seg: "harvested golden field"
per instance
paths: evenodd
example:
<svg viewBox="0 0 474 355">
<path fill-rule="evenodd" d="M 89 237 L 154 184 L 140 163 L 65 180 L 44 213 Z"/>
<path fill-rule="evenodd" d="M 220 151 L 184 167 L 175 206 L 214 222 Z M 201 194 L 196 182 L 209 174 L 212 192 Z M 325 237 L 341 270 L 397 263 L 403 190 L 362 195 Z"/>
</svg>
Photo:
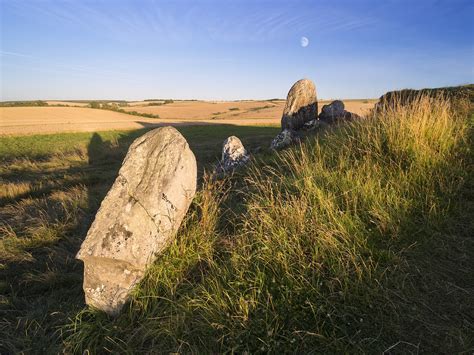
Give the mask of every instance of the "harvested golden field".
<svg viewBox="0 0 474 355">
<path fill-rule="evenodd" d="M 122 108 L 126 111 L 134 111 L 140 114 L 150 114 L 159 115 L 160 118 L 149 118 L 100 109 L 93 109 L 86 107 L 0 107 L 0 134 L 9 135 L 66 132 L 86 132 L 123 129 L 135 129 L 152 126 L 169 125 L 229 124 L 236 125 L 279 125 L 285 102 L 283 99 L 274 101 L 237 101 L 219 102 L 197 101 L 177 101 L 157 106 L 150 106 L 148 101 L 135 102 L 131 105 Z M 365 113 L 368 109 L 372 108 L 376 100 L 349 100 L 345 102 L 347 110 L 359 114 Z M 51 104 L 82 105 L 84 104 L 64 101 L 47 101 Z M 319 109 L 328 102 L 322 100 L 319 104 Z"/>
<path fill-rule="evenodd" d="M 99 130 L 137 128 L 144 127 L 134 122 L 141 117 L 138 117 L 111 111 L 93 109 L 76 107 L 2 107 L 0 110 L 0 134 L 26 134 L 83 131 L 92 131 Z"/>
<path fill-rule="evenodd" d="M 285 100 L 274 100 L 270 101 L 214 101 L 174 101 L 173 103 L 156 106 L 148 104 L 151 102 L 145 102 L 140 105 L 134 102 L 132 107 L 124 107 L 124 110 L 150 114 L 158 114 L 160 118 L 171 119 L 240 119 L 256 118 L 280 119 L 285 104 Z M 345 102 L 347 110 L 361 115 L 373 106 L 376 100 L 349 100 Z M 325 104 L 331 101 L 319 101 L 319 110 Z"/>
<path fill-rule="evenodd" d="M 66 101 L 65 101 L 47 100 L 48 101 L 44 101 L 49 105 L 61 105 L 79 107 L 85 107 L 89 105 L 89 103 L 87 102 Z"/>
<path fill-rule="evenodd" d="M 276 124 L 280 121 L 277 119 L 259 119 L 257 118 L 245 120 L 240 119 L 226 120 L 219 119 L 215 120 L 177 119 L 173 120 L 165 119 L 155 119 L 121 113 L 107 110 L 73 107 L 2 107 L 0 110 L 0 135 L 21 135 L 66 132 L 87 132 L 111 130 L 137 129 L 145 127 L 167 125 L 177 125 L 224 124 L 226 123 L 236 125 L 261 125 Z"/>
<path fill-rule="evenodd" d="M 158 114 L 160 118 L 173 119 L 211 119 L 260 118 L 277 118 L 282 113 L 285 102 L 283 99 L 278 101 L 229 101 L 225 102 L 221 101 L 175 101 L 172 103 L 155 106 L 155 103 L 145 102 L 141 105 L 134 104 L 133 107 L 123 107 L 127 111 L 136 111 L 141 113 Z"/>
</svg>

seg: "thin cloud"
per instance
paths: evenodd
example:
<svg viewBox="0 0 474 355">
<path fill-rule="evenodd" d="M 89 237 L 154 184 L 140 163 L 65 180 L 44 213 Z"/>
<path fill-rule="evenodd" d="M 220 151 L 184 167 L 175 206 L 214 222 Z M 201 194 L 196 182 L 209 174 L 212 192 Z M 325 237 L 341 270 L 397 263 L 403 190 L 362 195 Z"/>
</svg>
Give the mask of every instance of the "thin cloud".
<svg viewBox="0 0 474 355">
<path fill-rule="evenodd" d="M 134 2 L 118 2 L 108 7 L 104 6 L 107 2 L 91 3 L 63 1 L 63 2 L 31 3 L 21 2 L 11 5 L 19 15 L 36 13 L 36 18 L 47 23 L 62 23 L 62 25 L 77 27 L 100 36 L 126 42 L 147 41 L 154 38 L 166 41 L 190 41 L 198 37 L 208 37 L 214 40 L 258 42 L 302 32 L 312 32 L 316 33 L 346 31 L 376 24 L 375 19 L 346 11 L 340 8 L 336 9 L 322 6 L 314 7 L 308 12 L 295 5 L 287 4 L 278 4 L 272 9 L 262 9 L 252 5 L 245 7 L 235 4 L 231 7 L 220 4 L 197 6 L 189 5 L 176 7 L 153 1 L 147 2 L 147 6 L 134 6 Z M 221 17 L 222 10 L 227 12 L 227 17 Z"/>
<path fill-rule="evenodd" d="M 0 55 L 12 56 L 21 57 L 31 58 L 33 56 L 26 54 L 25 54 L 14 52 L 4 51 L 0 51 Z"/>
</svg>

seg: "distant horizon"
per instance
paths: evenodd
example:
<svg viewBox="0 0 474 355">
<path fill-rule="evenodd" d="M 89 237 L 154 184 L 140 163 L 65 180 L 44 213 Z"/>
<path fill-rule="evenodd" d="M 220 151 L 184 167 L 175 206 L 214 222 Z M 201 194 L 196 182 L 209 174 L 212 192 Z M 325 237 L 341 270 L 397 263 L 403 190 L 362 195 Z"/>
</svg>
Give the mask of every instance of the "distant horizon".
<svg viewBox="0 0 474 355">
<path fill-rule="evenodd" d="M 184 101 L 194 101 L 217 102 L 230 102 L 253 101 L 285 101 L 287 98 L 271 98 L 253 99 L 249 98 L 245 99 L 229 99 L 225 100 L 213 99 L 194 99 L 178 98 L 169 97 L 165 98 L 158 98 L 154 99 L 150 98 L 142 99 L 120 99 L 122 98 L 114 99 L 46 99 L 30 99 L 8 100 L 4 100 L 0 101 L 1 103 L 8 102 L 32 102 L 36 101 L 65 102 L 90 102 L 94 101 L 115 102 L 132 102 L 161 101 L 165 100 Z M 364 100 L 376 100 L 380 98 L 378 97 L 349 98 L 319 98 L 318 96 L 318 101 L 341 100 L 353 101 Z"/>
<path fill-rule="evenodd" d="M 116 98 L 112 99 L 108 98 L 94 99 L 96 98 L 78 98 L 80 99 L 72 98 L 53 98 L 55 99 L 47 98 L 26 99 L 8 100 L 1 100 L 0 102 L 43 101 L 81 102 L 102 101 L 118 102 L 121 101 L 129 102 L 140 101 L 160 101 L 169 99 L 177 101 L 207 101 L 211 102 L 213 101 L 217 102 L 221 101 L 223 102 L 256 101 L 286 100 L 286 96 L 280 98 L 276 97 L 272 98 L 261 98 L 255 99 L 251 98 L 233 99 L 216 99 L 186 98 L 171 97 L 153 98 L 151 97 L 134 99 Z M 440 87 L 425 87 L 411 88 L 397 88 L 389 90 L 376 97 L 328 97 L 330 98 L 322 97 L 317 97 L 318 101 L 341 100 L 377 100 L 384 94 L 389 91 L 396 91 L 408 89 L 420 90 L 421 89 L 427 89 L 442 88 Z M 451 85 L 447 87 L 457 87 L 470 85 L 474 85 L 474 81 L 473 83 L 466 83 Z"/>
<path fill-rule="evenodd" d="M 432 0 L 383 2 L 366 0 L 356 1 L 340 0 L 332 2 L 303 0 L 287 1 L 262 1 L 239 0 L 230 3 L 213 0 L 177 1 L 131 0 L 63 1 L 40 1 L 0 1 L 2 40 L 0 46 L 1 101 L 62 100 L 104 100 L 108 97 L 120 97 L 128 101 L 138 101 L 145 97 L 165 97 L 208 101 L 263 100 L 274 97 L 284 98 L 293 83 L 302 78 L 312 79 L 322 100 L 334 98 L 377 98 L 388 91 L 409 88 L 414 89 L 453 86 L 474 82 L 474 27 L 472 23 L 474 4 L 471 0 Z"/>
</svg>

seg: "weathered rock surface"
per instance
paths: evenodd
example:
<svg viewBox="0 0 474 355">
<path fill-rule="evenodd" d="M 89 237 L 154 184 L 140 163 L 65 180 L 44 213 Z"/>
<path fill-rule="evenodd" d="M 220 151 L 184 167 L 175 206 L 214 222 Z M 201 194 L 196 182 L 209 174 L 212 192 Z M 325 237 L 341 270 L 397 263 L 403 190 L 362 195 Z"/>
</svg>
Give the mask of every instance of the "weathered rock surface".
<svg viewBox="0 0 474 355">
<path fill-rule="evenodd" d="M 288 93 L 286 102 L 281 121 L 282 130 L 288 129 L 291 130 L 297 130 L 303 127 L 305 123 L 314 119 L 317 118 L 318 108 L 316 88 L 313 82 L 307 79 L 301 79 L 294 84 Z"/>
<path fill-rule="evenodd" d="M 302 130 L 307 131 L 312 131 L 320 129 L 325 127 L 328 124 L 318 119 L 314 119 L 305 123 L 302 129 Z"/>
<path fill-rule="evenodd" d="M 323 106 L 320 114 L 319 115 L 319 120 L 323 122 L 330 123 L 340 120 L 348 120 L 360 118 L 357 114 L 352 113 L 345 110 L 345 107 L 343 102 L 339 100 L 335 100 L 329 104 Z"/>
<path fill-rule="evenodd" d="M 344 118 L 345 114 L 345 107 L 343 102 L 339 100 L 335 100 L 329 104 L 322 107 L 321 112 L 319 116 L 319 119 L 323 121 L 330 122 L 339 119 Z"/>
<path fill-rule="evenodd" d="M 270 148 L 276 150 L 280 150 L 287 147 L 300 141 L 300 137 L 295 131 L 287 129 L 286 129 L 282 131 L 272 140 L 270 147 Z"/>
<path fill-rule="evenodd" d="M 223 142 L 222 156 L 218 172 L 222 173 L 225 172 L 229 172 L 246 164 L 247 164 L 250 159 L 250 156 L 243 145 L 241 141 L 238 137 L 234 136 L 230 136 Z"/>
<path fill-rule="evenodd" d="M 352 120 L 359 119 L 362 117 L 354 113 L 347 111 L 345 111 L 344 115 L 344 119 L 347 120 Z"/>
<path fill-rule="evenodd" d="M 180 224 L 192 200 L 196 190 L 197 171 L 196 160 L 185 139 L 177 130 L 171 127 L 164 127 L 150 131 L 133 142 L 125 158 L 116 180 L 101 205 L 82 245 L 76 257 L 84 262 L 84 287 L 86 303 L 110 314 L 117 314 L 129 297 L 129 292 L 142 278 L 147 267 L 172 239 Z"/>
</svg>

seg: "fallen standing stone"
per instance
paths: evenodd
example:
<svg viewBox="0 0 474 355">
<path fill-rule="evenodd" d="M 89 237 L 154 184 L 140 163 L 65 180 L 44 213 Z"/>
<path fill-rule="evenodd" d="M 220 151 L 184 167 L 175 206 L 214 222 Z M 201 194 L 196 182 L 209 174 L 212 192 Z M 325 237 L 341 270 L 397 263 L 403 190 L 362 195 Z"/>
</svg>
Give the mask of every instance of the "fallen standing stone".
<svg viewBox="0 0 474 355">
<path fill-rule="evenodd" d="M 185 139 L 174 127 L 164 127 L 153 130 L 138 138 L 131 145 L 116 179 L 101 205 L 82 245 L 76 257 L 84 262 L 84 288 L 86 303 L 113 315 L 117 314 L 129 298 L 130 291 L 142 278 L 148 265 L 154 261 L 157 255 L 161 253 L 173 238 L 190 205 L 196 191 L 197 173 L 196 160 Z"/>
</svg>

